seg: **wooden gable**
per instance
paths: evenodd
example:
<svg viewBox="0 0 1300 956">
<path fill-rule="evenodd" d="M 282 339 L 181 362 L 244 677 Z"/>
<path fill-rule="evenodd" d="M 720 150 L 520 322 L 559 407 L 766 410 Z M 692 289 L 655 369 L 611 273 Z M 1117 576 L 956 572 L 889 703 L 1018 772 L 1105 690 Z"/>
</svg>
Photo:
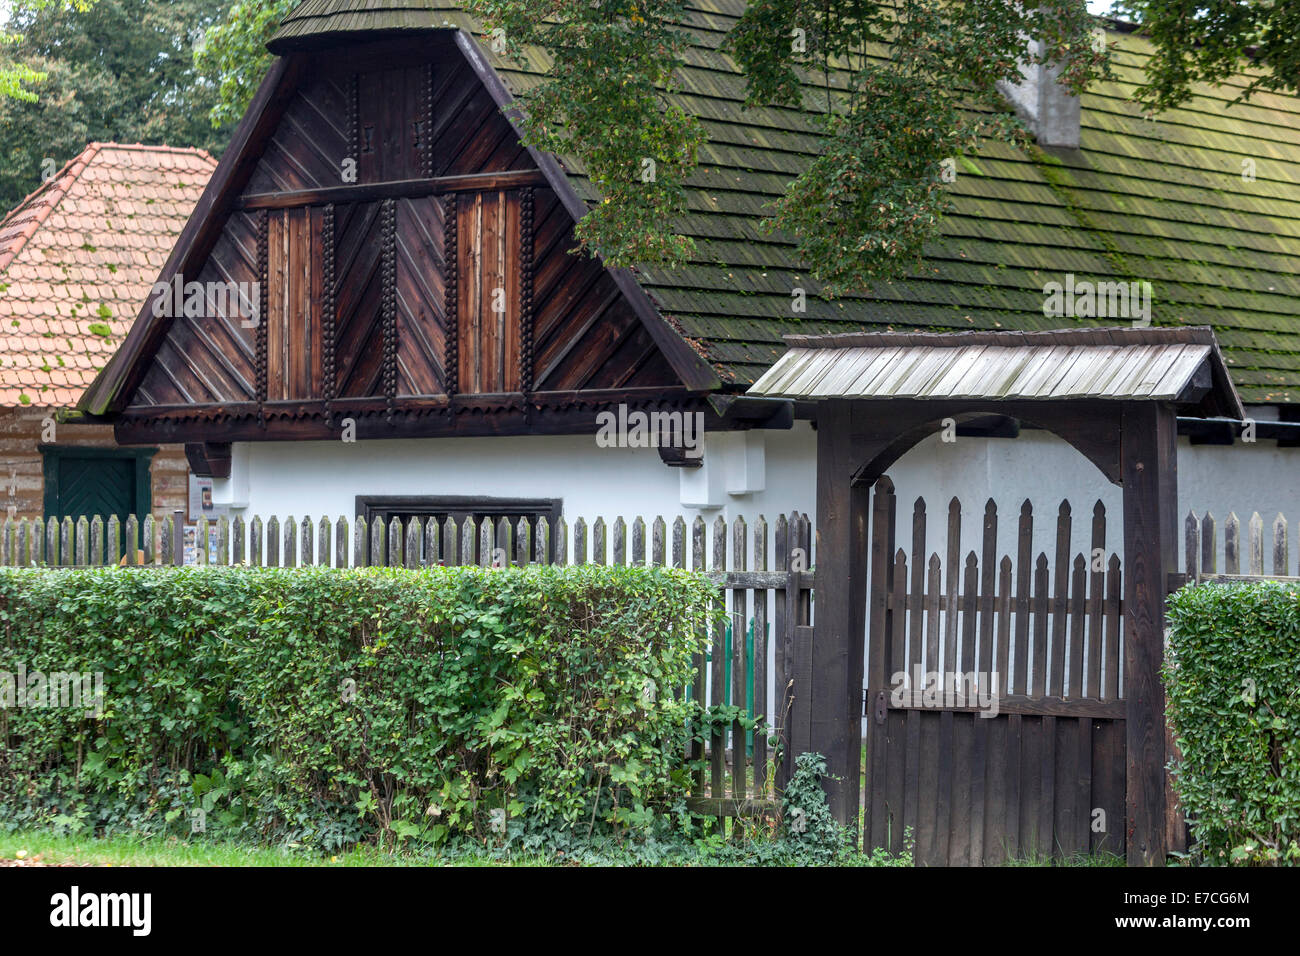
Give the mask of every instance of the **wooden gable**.
<svg viewBox="0 0 1300 956">
<path fill-rule="evenodd" d="M 95 413 L 116 413 L 122 439 L 159 435 L 187 441 L 334 436 L 350 416 L 366 435 L 536 431 L 539 413 L 549 413 L 555 430 L 586 430 L 587 420 L 560 425 L 558 410 L 624 400 L 672 400 L 702 393 L 696 357 L 659 317 L 637 287 L 592 259 L 573 253 L 574 200 L 564 179 L 520 143 L 500 101 L 453 30 L 420 40 L 390 40 L 351 49 L 347 58 L 326 51 L 291 55 L 278 63 L 236 137 L 203 205 L 203 220 L 191 223 L 161 280 L 180 290 L 197 280 L 203 303 L 158 312 L 151 298 L 133 336 L 82 404 Z"/>
</svg>

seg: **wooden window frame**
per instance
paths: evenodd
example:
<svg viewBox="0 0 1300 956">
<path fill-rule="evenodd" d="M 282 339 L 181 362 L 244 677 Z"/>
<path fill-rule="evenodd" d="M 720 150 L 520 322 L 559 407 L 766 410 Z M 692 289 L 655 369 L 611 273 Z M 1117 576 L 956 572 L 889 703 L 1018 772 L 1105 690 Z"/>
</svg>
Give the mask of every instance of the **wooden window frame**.
<svg viewBox="0 0 1300 956">
<path fill-rule="evenodd" d="M 551 529 L 549 559 L 554 560 L 555 538 L 554 529 L 563 512 L 563 500 L 558 498 L 533 499 L 499 498 L 480 496 L 392 496 L 359 495 L 355 497 L 354 515 L 365 518 L 369 527 L 376 517 L 382 517 L 386 524 L 394 513 L 452 514 L 460 527 L 464 515 L 486 516 L 490 517 L 527 512 L 547 518 Z"/>
</svg>

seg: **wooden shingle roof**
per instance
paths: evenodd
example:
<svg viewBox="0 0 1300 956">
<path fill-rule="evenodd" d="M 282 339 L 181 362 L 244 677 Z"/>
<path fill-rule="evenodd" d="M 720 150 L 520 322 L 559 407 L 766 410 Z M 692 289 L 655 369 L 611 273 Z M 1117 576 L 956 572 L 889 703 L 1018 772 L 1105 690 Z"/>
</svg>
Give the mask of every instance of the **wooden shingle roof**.
<svg viewBox="0 0 1300 956">
<path fill-rule="evenodd" d="M 119 345 L 131 325 L 217 163 L 203 150 L 93 142 L 0 221 L 0 405 L 72 406 Z"/>
<path fill-rule="evenodd" d="M 698 39 L 680 73 L 680 105 L 701 119 L 709 138 L 687 190 L 689 209 L 679 227 L 697 241 L 698 255 L 685 269 L 638 269 L 639 282 L 676 329 L 706 355 L 724 382 L 748 386 L 784 353 L 783 335 L 867 330 L 1036 330 L 1114 325 L 1114 318 L 1076 319 L 1044 316 L 1044 287 L 1072 275 L 1087 281 L 1149 281 L 1152 285 L 1151 321 L 1158 326 L 1212 326 L 1236 384 L 1246 402 L 1300 402 L 1300 100 L 1272 92 L 1229 107 L 1246 82 L 1240 78 L 1220 87 L 1198 86 L 1186 105 L 1150 120 L 1129 100 L 1152 52 L 1148 42 L 1132 33 L 1111 32 L 1115 79 L 1097 84 L 1083 96 L 1081 149 L 1020 152 L 996 144 L 957 164 L 957 178 L 950 188 L 956 207 L 918 274 L 875 287 L 869 295 L 824 300 L 786 235 L 768 235 L 757 225 L 769 204 L 808 163 L 817 140 L 811 112 L 777 108 L 743 109 L 744 80 L 734 62 L 717 48 L 742 10 L 745 0 L 691 0 L 682 21 Z M 455 4 L 434 0 L 305 0 L 288 17 L 270 45 L 276 53 L 392 32 L 446 28 L 481 31 Z M 522 63 L 482 53 L 516 95 L 534 85 L 546 59 L 537 49 Z M 598 198 L 577 161 L 560 157 L 577 193 L 589 203 Z M 791 312 L 794 289 L 807 290 L 807 312 Z"/>
</svg>

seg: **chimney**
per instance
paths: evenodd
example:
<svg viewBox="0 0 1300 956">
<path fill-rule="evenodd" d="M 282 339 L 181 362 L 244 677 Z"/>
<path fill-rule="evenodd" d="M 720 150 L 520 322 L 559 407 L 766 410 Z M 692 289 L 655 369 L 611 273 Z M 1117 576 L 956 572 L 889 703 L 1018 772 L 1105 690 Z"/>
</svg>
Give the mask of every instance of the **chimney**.
<svg viewBox="0 0 1300 956">
<path fill-rule="evenodd" d="M 1081 106 L 1080 98 L 1058 82 L 1060 67 L 1035 63 L 1021 62 L 1021 79 L 1017 84 L 999 83 L 999 90 L 1014 106 L 1018 114 L 1035 136 L 1040 146 L 1077 149 L 1080 144 Z M 1038 41 L 1029 41 L 1030 53 L 1037 53 Z"/>
</svg>

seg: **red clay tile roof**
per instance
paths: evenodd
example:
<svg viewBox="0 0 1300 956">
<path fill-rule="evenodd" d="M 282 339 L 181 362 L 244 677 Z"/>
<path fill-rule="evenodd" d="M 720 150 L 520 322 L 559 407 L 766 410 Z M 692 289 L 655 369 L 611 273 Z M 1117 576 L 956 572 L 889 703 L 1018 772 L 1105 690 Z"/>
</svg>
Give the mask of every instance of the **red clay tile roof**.
<svg viewBox="0 0 1300 956">
<path fill-rule="evenodd" d="M 217 163 L 205 150 L 94 142 L 0 221 L 0 405 L 73 406 L 127 333 Z"/>
</svg>

